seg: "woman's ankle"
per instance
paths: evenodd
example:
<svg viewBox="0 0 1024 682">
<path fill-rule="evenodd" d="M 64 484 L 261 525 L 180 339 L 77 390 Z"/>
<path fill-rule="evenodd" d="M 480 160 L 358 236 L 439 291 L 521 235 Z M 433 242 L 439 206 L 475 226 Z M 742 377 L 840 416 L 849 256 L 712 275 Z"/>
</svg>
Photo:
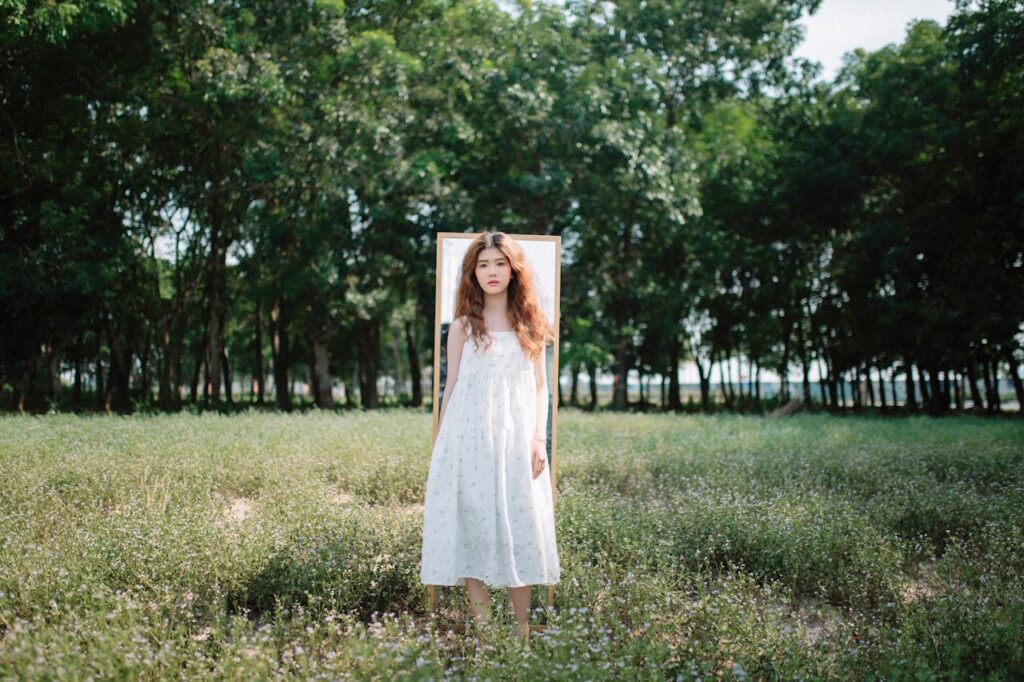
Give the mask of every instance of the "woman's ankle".
<svg viewBox="0 0 1024 682">
<path fill-rule="evenodd" d="M 530 644 L 530 630 L 529 623 L 524 624 L 517 621 L 516 626 L 516 631 L 519 639 L 528 649 Z"/>
<path fill-rule="evenodd" d="M 474 622 L 485 624 L 489 622 L 491 617 L 491 610 L 489 604 L 484 603 L 484 604 L 477 602 L 475 606 L 471 604 L 471 611 Z M 481 608 L 476 608 L 478 606 Z"/>
</svg>

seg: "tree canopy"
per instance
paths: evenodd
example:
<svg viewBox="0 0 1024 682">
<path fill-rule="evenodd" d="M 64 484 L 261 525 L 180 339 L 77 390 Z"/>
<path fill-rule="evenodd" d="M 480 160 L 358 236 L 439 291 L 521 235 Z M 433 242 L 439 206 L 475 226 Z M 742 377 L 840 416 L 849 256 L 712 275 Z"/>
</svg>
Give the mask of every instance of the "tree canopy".
<svg viewBox="0 0 1024 682">
<path fill-rule="evenodd" d="M 422 404 L 423 367 L 432 351 L 434 249 L 439 231 L 562 235 L 564 245 L 561 356 L 574 405 L 579 375 L 589 375 L 594 408 L 598 372 L 613 376 L 611 408 L 654 408 L 645 377 L 662 380 L 661 409 L 682 410 L 680 368 L 691 362 L 700 376 L 697 409 L 764 409 L 793 398 L 837 408 L 1002 410 L 1001 379 L 1024 405 L 1020 368 L 1024 351 L 1024 4 L 1019 0 L 961 0 L 947 24 L 914 21 L 901 44 L 853 53 L 831 83 L 794 55 L 803 15 L 816 10 L 821 0 L 505 3 L 482 0 L 351 2 L 47 2 L 7 0 L 0 9 L 3 126 L 0 135 L 0 298 L 7 324 L 0 346 L 0 384 L 7 409 L 177 410 L 191 404 L 215 408 L 250 402 L 286 410 L 305 400 L 328 409 L 341 383 L 349 405 Z M 782 379 L 771 402 L 761 388 L 763 371 Z M 410 389 L 381 397 L 384 376 Z M 639 377 L 639 401 L 628 392 L 630 375 Z"/>
</svg>

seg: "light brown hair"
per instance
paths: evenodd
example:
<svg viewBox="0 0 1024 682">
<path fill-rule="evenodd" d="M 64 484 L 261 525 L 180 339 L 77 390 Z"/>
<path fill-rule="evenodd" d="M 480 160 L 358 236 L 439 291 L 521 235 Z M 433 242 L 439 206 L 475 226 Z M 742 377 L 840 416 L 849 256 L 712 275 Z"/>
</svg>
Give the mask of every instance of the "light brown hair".
<svg viewBox="0 0 1024 682">
<path fill-rule="evenodd" d="M 454 314 L 456 319 L 464 317 L 469 324 L 468 335 L 484 340 L 485 348 L 490 347 L 490 338 L 483 319 L 484 293 L 476 277 L 476 268 L 479 255 L 485 248 L 496 248 L 502 252 L 511 266 L 511 276 L 507 290 L 508 312 L 512 327 L 526 355 L 532 359 L 536 358 L 547 345 L 554 341 L 554 333 L 539 303 L 533 271 L 520 245 L 506 233 L 487 231 L 477 236 L 470 245 L 462 263 L 461 275 L 456 295 Z"/>
</svg>

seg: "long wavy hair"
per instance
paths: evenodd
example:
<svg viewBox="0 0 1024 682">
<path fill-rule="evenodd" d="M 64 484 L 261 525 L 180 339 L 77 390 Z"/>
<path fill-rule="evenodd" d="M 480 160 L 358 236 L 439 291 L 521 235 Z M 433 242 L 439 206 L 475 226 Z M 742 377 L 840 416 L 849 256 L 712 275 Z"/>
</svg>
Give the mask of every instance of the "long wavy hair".
<svg viewBox="0 0 1024 682">
<path fill-rule="evenodd" d="M 511 265 L 511 275 L 507 291 L 507 305 L 512 328 L 527 356 L 532 359 L 536 358 L 548 344 L 554 341 L 554 333 L 539 303 L 533 270 L 526 258 L 521 246 L 504 232 L 488 231 L 477 236 L 470 245 L 463 260 L 454 311 L 455 319 L 465 317 L 470 327 L 468 334 L 472 337 L 483 340 L 486 348 L 490 347 L 491 338 L 486 329 L 483 316 L 485 294 L 476 277 L 476 268 L 479 255 L 486 248 L 497 248 L 505 255 Z"/>
</svg>

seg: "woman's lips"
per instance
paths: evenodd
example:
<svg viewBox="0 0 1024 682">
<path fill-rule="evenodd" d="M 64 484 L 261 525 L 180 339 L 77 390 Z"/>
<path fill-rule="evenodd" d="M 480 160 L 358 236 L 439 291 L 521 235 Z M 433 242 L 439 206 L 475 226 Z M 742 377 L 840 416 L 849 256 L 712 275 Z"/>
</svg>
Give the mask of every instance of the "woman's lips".
<svg viewBox="0 0 1024 682">
<path fill-rule="evenodd" d="M 496 284 L 499 282 L 496 280 L 491 280 L 487 283 L 490 284 Z"/>
</svg>

